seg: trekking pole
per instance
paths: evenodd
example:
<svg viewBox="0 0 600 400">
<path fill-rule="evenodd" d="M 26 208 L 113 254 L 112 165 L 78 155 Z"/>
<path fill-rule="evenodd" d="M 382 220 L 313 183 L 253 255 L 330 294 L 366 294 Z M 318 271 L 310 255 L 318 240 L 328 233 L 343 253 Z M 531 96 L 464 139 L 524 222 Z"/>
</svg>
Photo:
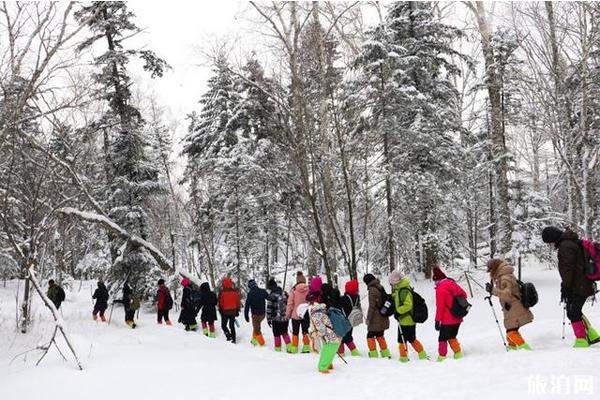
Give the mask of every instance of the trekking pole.
<svg viewBox="0 0 600 400">
<path fill-rule="evenodd" d="M 488 301 L 488 302 L 492 310 L 493 315 L 496 323 L 499 330 L 500 336 L 506 351 L 508 352 L 509 350 L 507 345 L 503 334 L 494 308 L 491 299 L 491 295 L 488 296 L 484 298 Z"/>
<path fill-rule="evenodd" d="M 563 307 L 563 311 L 562 326 L 562 340 L 565 340 L 565 335 L 566 317 L 566 303 Z"/>
<path fill-rule="evenodd" d="M 336 350 L 336 353 L 341 360 L 346 364 L 348 364 L 344 357 L 339 353 Z"/>
</svg>

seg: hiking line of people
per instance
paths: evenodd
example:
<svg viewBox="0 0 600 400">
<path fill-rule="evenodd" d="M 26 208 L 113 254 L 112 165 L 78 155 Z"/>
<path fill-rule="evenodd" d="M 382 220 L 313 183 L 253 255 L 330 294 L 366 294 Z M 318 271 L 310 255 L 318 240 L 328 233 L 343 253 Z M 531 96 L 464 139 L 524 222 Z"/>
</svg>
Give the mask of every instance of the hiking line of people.
<svg viewBox="0 0 600 400">
<path fill-rule="evenodd" d="M 245 322 L 252 323 L 252 345 L 266 346 L 261 324 L 265 319 L 272 332 L 274 348 L 276 352 L 301 353 L 320 352 L 318 370 L 323 373 L 330 373 L 336 353 L 344 361 L 346 346 L 353 357 L 362 355 L 354 342 L 353 329 L 364 322 L 367 328 L 366 340 L 369 358 L 392 358 L 384 334 L 390 327 L 390 318 L 397 320 L 397 342 L 400 356 L 398 361 L 405 363 L 409 361 L 409 346 L 413 349 L 418 360 L 428 360 L 429 356 L 417 336 L 417 325 L 428 320 L 428 309 L 424 299 L 415 291 L 408 277 L 396 269 L 387 276 L 392 290 L 389 294 L 373 274 L 364 274 L 363 281 L 367 288 L 368 303 L 365 316 L 361 303 L 358 280 L 352 279 L 345 283 L 345 291 L 342 296 L 338 289 L 323 281 L 319 275 L 310 278 L 309 283 L 301 271 L 296 272 L 295 283 L 287 294 L 272 277 L 267 282 L 266 289 L 260 288 L 254 278 L 247 281 L 248 291 L 243 309 Z M 600 244 L 580 239 L 574 232 L 547 226 L 542 232 L 542 240 L 558 250 L 558 268 L 561 279 L 561 299 L 575 336 L 574 348 L 585 348 L 600 341 L 600 337 L 582 311 L 586 300 L 597 292 L 595 281 L 600 280 Z M 533 350 L 520 333 L 520 329 L 534 320 L 531 308 L 539 301 L 533 284 L 519 281 L 514 274 L 514 268 L 504 260 L 493 258 L 486 263 L 491 282 L 485 285 L 488 300 L 499 328 L 506 350 Z M 220 314 L 222 331 L 229 342 L 236 343 L 237 318 L 242 308 L 240 291 L 229 277 L 224 277 L 221 290 L 216 294 L 206 281 L 197 287 L 187 278 L 182 279 L 183 292 L 179 321 L 188 332 L 198 330 L 197 317 L 199 313 L 204 335 L 215 339 L 215 322 Z M 447 276 L 439 266 L 432 268 L 432 279 L 435 284 L 435 309 L 434 326 L 438 333 L 438 363 L 447 359 L 449 346 L 455 359 L 463 359 L 463 350 L 457 338 L 460 327 L 470 308 L 465 290 L 453 279 Z M 174 302 L 163 279 L 159 279 L 156 298 L 157 322 L 172 325 L 168 314 Z M 126 324 L 135 329 L 134 314 L 140 304 L 127 281 L 124 285 L 122 299 L 114 301 L 124 304 Z M 101 281 L 92 297 L 96 300 L 92 314 L 95 321 L 98 314 L 103 322 L 108 304 L 108 291 Z M 64 291 L 51 280 L 48 295 L 58 309 L 64 298 Z M 491 300 L 492 296 L 498 298 L 502 310 L 505 333 L 503 335 Z M 288 333 L 290 319 L 292 338 Z"/>
</svg>

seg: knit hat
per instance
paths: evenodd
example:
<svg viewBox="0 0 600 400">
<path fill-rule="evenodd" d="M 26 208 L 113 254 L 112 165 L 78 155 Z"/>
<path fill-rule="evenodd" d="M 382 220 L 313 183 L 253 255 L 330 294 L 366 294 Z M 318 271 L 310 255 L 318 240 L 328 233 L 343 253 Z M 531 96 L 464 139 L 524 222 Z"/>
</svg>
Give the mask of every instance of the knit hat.
<svg viewBox="0 0 600 400">
<path fill-rule="evenodd" d="M 549 227 L 544 228 L 542 232 L 542 238 L 543 242 L 548 243 L 558 243 L 563 233 L 563 231 L 556 227 L 552 226 L 547 226 Z"/>
<path fill-rule="evenodd" d="M 322 286 L 322 279 L 320 276 L 316 275 L 317 276 L 313 276 L 310 280 L 309 289 L 314 292 L 317 292 L 321 290 Z"/>
<path fill-rule="evenodd" d="M 302 271 L 297 271 L 296 276 L 296 283 L 306 283 L 306 279 Z"/>
<path fill-rule="evenodd" d="M 396 284 L 402 280 L 403 279 L 403 275 L 400 271 L 396 270 L 395 270 L 391 272 L 389 276 L 389 281 L 392 286 Z"/>
<path fill-rule="evenodd" d="M 498 268 L 503 262 L 503 260 L 497 259 L 490 259 L 487 263 L 487 272 L 491 273 L 493 276 L 496 272 L 496 271 Z"/>
<path fill-rule="evenodd" d="M 271 290 L 277 286 L 276 280 L 274 278 L 270 278 L 267 283 L 267 288 Z"/>
<path fill-rule="evenodd" d="M 438 266 L 434 266 L 432 270 L 432 280 L 435 281 L 439 281 L 443 279 L 447 278 L 447 277 Z"/>
<path fill-rule="evenodd" d="M 363 277 L 363 281 L 366 285 L 370 285 L 368 284 L 372 282 L 372 281 L 376 279 L 375 276 L 369 273 L 368 273 Z"/>
<path fill-rule="evenodd" d="M 189 286 L 190 284 L 190 280 L 187 278 L 183 278 L 181 281 L 181 285 L 185 287 Z"/>
<path fill-rule="evenodd" d="M 347 282 L 346 281 L 345 288 L 345 292 L 348 294 L 353 295 L 357 295 L 359 291 L 359 284 L 358 280 L 354 279 Z"/>
<path fill-rule="evenodd" d="M 254 279 L 250 279 L 247 284 L 248 288 L 251 289 L 256 288 L 258 286 L 255 280 Z"/>
</svg>

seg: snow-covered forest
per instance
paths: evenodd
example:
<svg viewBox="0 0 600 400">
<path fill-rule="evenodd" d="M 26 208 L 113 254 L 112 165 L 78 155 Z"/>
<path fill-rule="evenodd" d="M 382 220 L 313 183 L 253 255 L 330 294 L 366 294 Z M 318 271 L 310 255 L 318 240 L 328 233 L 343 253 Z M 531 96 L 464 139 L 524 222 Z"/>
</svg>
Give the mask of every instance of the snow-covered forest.
<svg viewBox="0 0 600 400">
<path fill-rule="evenodd" d="M 149 305 L 153 302 L 158 278 L 165 278 L 177 301 L 180 274 L 217 286 L 228 275 L 242 288 L 250 277 L 263 284 L 274 275 L 286 290 L 299 270 L 310 276 L 319 274 L 335 286 L 369 272 L 382 277 L 397 269 L 423 280 L 437 264 L 459 276 L 484 270 L 488 259 L 499 257 L 526 271 L 529 265 L 555 266 L 555 257 L 539 234 L 546 225 L 569 227 L 583 237 L 600 237 L 600 2 L 465 2 L 248 2 L 238 4 L 239 35 L 252 37 L 252 45 L 233 36 L 213 38 L 197 44 L 188 63 L 209 74 L 202 86 L 189 88 L 198 94 L 196 104 L 177 114 L 151 85 L 179 71 L 141 35 L 154 29 L 126 2 L 1 2 L 0 14 L 0 284 L 15 290 L 14 298 L 0 305 L 14 319 L 19 334 L 32 334 L 39 316 L 31 311 L 37 285 L 52 278 L 69 290 L 81 290 L 82 281 L 103 280 L 112 294 L 120 291 L 126 279 Z"/>
</svg>

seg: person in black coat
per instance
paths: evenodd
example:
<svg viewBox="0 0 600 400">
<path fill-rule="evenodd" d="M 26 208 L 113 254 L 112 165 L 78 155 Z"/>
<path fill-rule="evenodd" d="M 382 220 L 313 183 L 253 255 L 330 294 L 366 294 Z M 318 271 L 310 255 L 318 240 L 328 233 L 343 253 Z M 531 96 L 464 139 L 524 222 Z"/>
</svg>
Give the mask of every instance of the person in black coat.
<svg viewBox="0 0 600 400">
<path fill-rule="evenodd" d="M 214 323 L 217 318 L 217 312 L 216 307 L 218 303 L 218 300 L 215 292 L 211 291 L 208 282 L 205 282 L 200 285 L 200 296 L 201 322 L 204 335 L 212 338 L 216 337 Z"/>
<path fill-rule="evenodd" d="M 322 297 L 322 301 L 326 306 L 328 308 L 334 307 L 335 308 L 340 308 L 340 294 L 339 290 L 328 283 L 323 283 L 321 290 Z"/>
<path fill-rule="evenodd" d="M 250 322 L 249 315 L 250 310 L 252 313 L 253 336 L 251 343 L 255 345 L 258 344 L 264 347 L 265 341 L 261 331 L 261 324 L 265 317 L 266 309 L 266 301 L 268 294 L 266 290 L 262 288 L 259 288 L 254 279 L 250 279 L 248 282 L 249 291 L 246 300 L 244 310 L 244 314 L 246 322 Z"/>
<path fill-rule="evenodd" d="M 119 303 L 123 304 L 125 312 L 125 323 L 133 329 L 137 326 L 134 320 L 136 310 L 140 308 L 140 303 L 139 298 L 135 295 L 133 290 L 129 283 L 125 282 L 123 287 L 122 294 L 122 299 L 116 300 L 115 299 L 115 303 Z"/>
<path fill-rule="evenodd" d="M 179 317 L 177 321 L 185 325 L 185 331 L 196 331 L 198 327 L 197 323 L 196 318 L 198 312 L 197 305 L 194 304 L 192 298 L 192 293 L 191 282 L 187 278 L 183 278 L 181 282 L 183 287 L 183 291 L 181 303 L 181 311 Z"/>
<path fill-rule="evenodd" d="M 99 313 L 101 321 L 105 322 L 106 320 L 104 313 L 108 306 L 109 293 L 105 285 L 102 281 L 98 281 L 97 285 L 97 289 L 93 292 L 92 298 L 96 300 L 93 310 L 93 320 L 97 320 Z"/>
</svg>

